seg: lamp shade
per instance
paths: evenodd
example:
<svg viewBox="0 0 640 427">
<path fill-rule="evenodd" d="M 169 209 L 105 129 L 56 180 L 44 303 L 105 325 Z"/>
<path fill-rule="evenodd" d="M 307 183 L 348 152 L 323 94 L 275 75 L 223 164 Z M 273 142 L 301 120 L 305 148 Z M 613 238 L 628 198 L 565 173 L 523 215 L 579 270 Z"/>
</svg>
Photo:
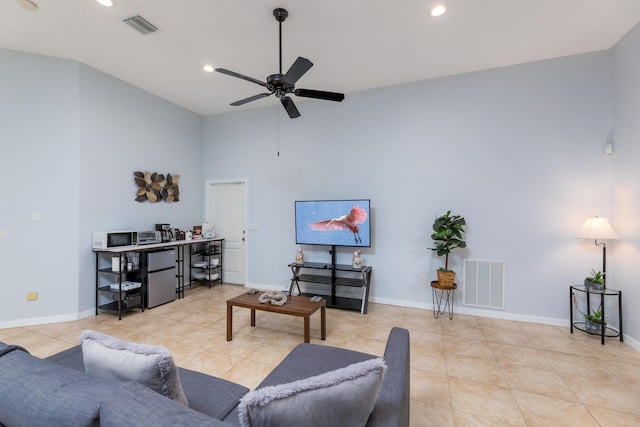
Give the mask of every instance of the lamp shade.
<svg viewBox="0 0 640 427">
<path fill-rule="evenodd" d="M 576 237 L 580 238 L 600 240 L 609 239 L 617 239 L 618 237 L 616 233 L 611 226 L 607 218 L 603 217 L 597 217 L 588 218 Z"/>
</svg>

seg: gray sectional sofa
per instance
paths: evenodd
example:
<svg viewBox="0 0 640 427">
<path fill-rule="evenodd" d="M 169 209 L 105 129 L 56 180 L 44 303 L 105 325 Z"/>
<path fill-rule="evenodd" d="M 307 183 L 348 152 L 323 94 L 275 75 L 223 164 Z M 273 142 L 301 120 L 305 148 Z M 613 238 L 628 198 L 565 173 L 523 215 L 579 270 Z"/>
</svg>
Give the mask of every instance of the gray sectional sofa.
<svg viewBox="0 0 640 427">
<path fill-rule="evenodd" d="M 81 346 L 74 347 L 44 359 L 37 358 L 20 349 L 0 342 L 0 424 L 8 427 L 21 426 L 73 426 L 90 425 L 113 426 L 239 426 L 238 403 L 249 390 L 245 387 L 225 380 L 187 369 L 178 368 L 181 384 L 188 401 L 188 408 L 136 382 L 101 378 L 85 374 Z M 410 344 L 408 330 L 400 328 L 392 328 L 383 358 L 387 366 L 375 405 L 366 423 L 366 427 L 409 427 Z M 344 349 L 314 344 L 300 344 L 264 379 L 257 389 L 293 382 L 376 358 L 372 355 Z M 288 410 L 296 405 L 289 403 Z"/>
</svg>

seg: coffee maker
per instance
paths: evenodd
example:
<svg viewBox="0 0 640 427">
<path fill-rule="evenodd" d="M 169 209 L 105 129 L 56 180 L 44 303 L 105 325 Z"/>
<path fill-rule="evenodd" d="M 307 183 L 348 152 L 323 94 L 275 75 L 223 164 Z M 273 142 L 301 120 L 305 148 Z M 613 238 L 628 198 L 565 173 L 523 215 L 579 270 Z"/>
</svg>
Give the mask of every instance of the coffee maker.
<svg viewBox="0 0 640 427">
<path fill-rule="evenodd" d="M 170 224 L 156 224 L 155 227 L 156 231 L 159 231 L 161 236 L 161 242 L 169 242 L 171 241 L 172 233 Z"/>
</svg>

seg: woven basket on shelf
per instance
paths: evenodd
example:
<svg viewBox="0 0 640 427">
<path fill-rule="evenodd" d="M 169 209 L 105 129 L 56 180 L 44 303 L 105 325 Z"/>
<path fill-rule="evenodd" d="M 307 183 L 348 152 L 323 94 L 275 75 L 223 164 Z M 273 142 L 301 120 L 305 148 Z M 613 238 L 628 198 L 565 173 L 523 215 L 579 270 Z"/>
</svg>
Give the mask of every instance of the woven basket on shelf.
<svg viewBox="0 0 640 427">
<path fill-rule="evenodd" d="M 454 282 L 456 273 L 451 271 L 446 271 L 438 270 L 437 273 L 439 285 L 443 287 L 453 287 Z"/>
</svg>

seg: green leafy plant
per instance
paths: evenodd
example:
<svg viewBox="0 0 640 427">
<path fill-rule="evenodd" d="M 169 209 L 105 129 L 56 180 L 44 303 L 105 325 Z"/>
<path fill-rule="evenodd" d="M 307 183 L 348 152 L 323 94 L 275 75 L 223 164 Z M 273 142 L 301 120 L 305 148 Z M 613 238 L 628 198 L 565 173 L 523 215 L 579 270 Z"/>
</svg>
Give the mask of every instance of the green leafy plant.
<svg viewBox="0 0 640 427">
<path fill-rule="evenodd" d="M 466 244 L 463 238 L 464 231 L 463 227 L 466 223 L 465 219 L 459 215 L 451 215 L 451 211 L 447 211 L 447 213 L 435 219 L 433 226 L 434 233 L 430 235 L 434 245 L 431 250 L 436 252 L 438 256 L 445 256 L 445 266 L 439 270 L 448 271 L 448 257 L 452 250 L 458 248 L 465 248 Z"/>
<path fill-rule="evenodd" d="M 600 307 L 596 310 L 597 309 L 592 309 L 592 313 L 591 314 L 587 314 L 580 312 L 583 314 L 584 318 L 589 320 L 594 323 L 603 324 L 604 320 L 601 307 Z"/>
<path fill-rule="evenodd" d="M 585 280 L 590 282 L 595 283 L 602 285 L 605 283 L 604 276 L 603 272 L 599 271 L 594 270 L 596 269 L 591 269 L 590 274 L 590 276 L 585 277 Z"/>
</svg>

